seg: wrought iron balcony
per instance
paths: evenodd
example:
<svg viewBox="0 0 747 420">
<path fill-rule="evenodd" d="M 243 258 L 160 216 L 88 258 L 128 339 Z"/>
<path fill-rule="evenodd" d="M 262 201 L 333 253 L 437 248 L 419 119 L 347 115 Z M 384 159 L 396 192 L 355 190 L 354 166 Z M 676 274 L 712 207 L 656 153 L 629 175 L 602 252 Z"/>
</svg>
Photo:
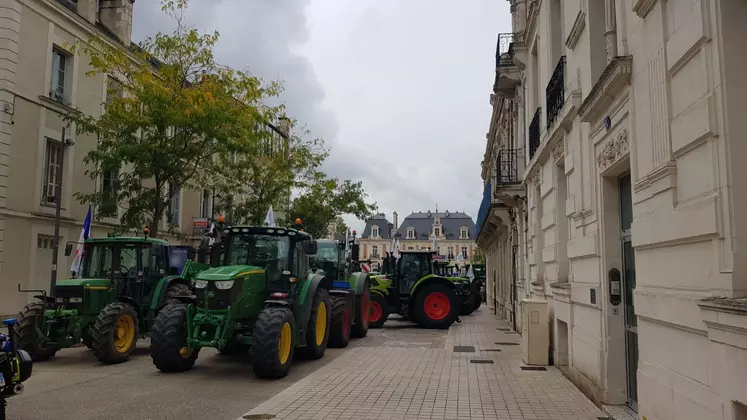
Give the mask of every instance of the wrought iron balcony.
<svg viewBox="0 0 747 420">
<path fill-rule="evenodd" d="M 539 126 L 540 122 L 541 108 L 537 108 L 533 118 L 529 126 L 528 132 L 529 140 L 529 158 L 531 159 L 534 155 L 540 144 L 540 128 Z"/>
<path fill-rule="evenodd" d="M 553 124 L 564 104 L 565 96 L 564 88 L 565 76 L 564 78 L 566 57 L 562 56 L 555 68 L 546 88 L 547 122 L 546 120 L 548 129 Z"/>
<path fill-rule="evenodd" d="M 520 175 L 524 168 L 520 168 L 522 162 L 519 161 L 521 156 L 523 161 L 523 150 L 519 149 L 505 149 L 499 151 L 497 165 L 497 174 L 496 185 L 503 185 L 520 184 L 521 180 Z"/>
<path fill-rule="evenodd" d="M 514 33 L 499 33 L 498 38 L 496 50 L 496 68 L 501 67 L 505 65 L 511 65 L 512 63 L 510 55 L 511 47 L 514 40 Z M 503 61 L 502 58 L 505 54 L 505 58 Z"/>
</svg>

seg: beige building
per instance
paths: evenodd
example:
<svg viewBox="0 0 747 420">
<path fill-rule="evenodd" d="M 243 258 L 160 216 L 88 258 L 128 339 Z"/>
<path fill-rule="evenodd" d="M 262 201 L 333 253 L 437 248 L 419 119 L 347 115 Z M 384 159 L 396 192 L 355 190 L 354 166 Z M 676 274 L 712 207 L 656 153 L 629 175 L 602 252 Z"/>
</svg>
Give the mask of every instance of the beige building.
<svg viewBox="0 0 747 420">
<path fill-rule="evenodd" d="M 489 305 L 508 317 L 519 313 L 520 300 L 529 297 L 547 299 L 550 309 L 551 361 L 599 404 L 628 405 L 637 418 L 652 420 L 747 419 L 747 256 L 747 224 L 740 220 L 747 211 L 747 167 L 739 161 L 747 155 L 746 137 L 747 84 L 744 79 L 747 2 L 739 0 L 510 0 L 514 33 L 500 36 L 491 104 L 493 108 L 483 169 L 485 192 L 478 220 L 478 242 L 486 251 Z M 519 331 L 526 322 L 515 316 Z"/>
<path fill-rule="evenodd" d="M 423 212 L 412 213 L 408 216 L 398 225 L 398 212 L 393 213 L 393 223 L 389 222 L 384 214 L 378 214 L 366 221 L 366 226 L 359 242 L 360 246 L 361 258 L 371 260 L 375 268 L 380 267 L 383 259 L 387 252 L 392 252 L 392 240 L 395 236 L 399 238 L 401 250 L 429 250 L 434 248 L 434 242 L 437 249 L 436 259 L 460 266 L 468 264 L 474 254 L 476 247 L 474 240 L 475 236 L 475 225 L 471 217 L 461 212 L 451 212 L 447 211 L 441 213 Z"/>
<path fill-rule="evenodd" d="M 102 115 L 107 98 L 107 84 L 113 80 L 102 75 L 89 78 L 85 73 L 91 69 L 87 57 L 71 51 L 70 46 L 93 36 L 100 36 L 112 45 L 126 50 L 130 48 L 133 0 L 0 0 L 0 316 L 16 313 L 32 296 L 16 292 L 18 287 L 49 290 L 54 242 L 55 193 L 61 188 L 61 218 L 58 279 L 67 277 L 72 259 L 63 255 L 65 241 L 78 239 L 88 206 L 79 203 L 72 195 L 76 192 L 89 192 L 115 187 L 111 176 L 94 181 L 87 176 L 83 157 L 96 146 L 96 137 L 75 135 L 74 128 L 66 125 L 60 115 L 75 107 L 91 115 Z M 184 238 L 164 235 L 172 243 L 192 243 L 199 235 L 199 226 L 213 215 L 212 190 L 183 189 L 175 193 L 168 211 Z M 98 209 L 97 213 L 107 210 L 110 215 L 93 223 L 92 236 L 104 236 L 116 226 L 120 209 Z M 61 164 L 62 180 L 56 176 Z M 62 141 L 64 127 L 67 142 Z"/>
</svg>

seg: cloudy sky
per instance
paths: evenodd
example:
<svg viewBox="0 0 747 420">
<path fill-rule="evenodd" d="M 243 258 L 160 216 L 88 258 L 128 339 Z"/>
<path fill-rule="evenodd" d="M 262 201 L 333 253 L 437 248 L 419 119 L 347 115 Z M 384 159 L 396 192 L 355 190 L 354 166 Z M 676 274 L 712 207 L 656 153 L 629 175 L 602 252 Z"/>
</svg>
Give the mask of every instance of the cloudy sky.
<svg viewBox="0 0 747 420">
<path fill-rule="evenodd" d="M 290 115 L 308 128 L 315 136 L 324 138 L 333 153 L 324 166 L 330 175 L 362 181 L 370 197 L 389 218 L 395 209 L 402 217 L 413 211 L 433 209 L 463 211 L 476 218 L 482 191 L 480 168 L 490 116 L 489 96 L 494 76 L 496 34 L 511 31 L 507 0 L 191 0 L 187 16 L 191 24 L 205 31 L 219 30 L 221 36 L 216 53 L 219 61 L 236 68 L 248 68 L 258 77 L 285 81 L 284 101 Z M 156 0 L 135 2 L 133 38 L 137 40 L 172 28 L 168 18 L 161 13 Z M 347 217 L 348 224 L 359 229 L 363 223 Z"/>
</svg>

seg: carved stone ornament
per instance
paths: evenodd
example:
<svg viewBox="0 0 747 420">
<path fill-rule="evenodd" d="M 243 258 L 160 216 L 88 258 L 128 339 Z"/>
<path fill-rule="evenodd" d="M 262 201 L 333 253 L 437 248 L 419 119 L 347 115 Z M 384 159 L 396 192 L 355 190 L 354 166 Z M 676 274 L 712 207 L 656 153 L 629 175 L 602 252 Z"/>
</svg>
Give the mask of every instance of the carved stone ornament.
<svg viewBox="0 0 747 420">
<path fill-rule="evenodd" d="M 600 170 L 604 170 L 615 162 L 625 154 L 628 150 L 629 144 L 628 133 L 628 129 L 623 129 L 613 138 L 608 141 L 602 148 L 597 157 L 597 162 Z"/>
<path fill-rule="evenodd" d="M 553 150 L 553 156 L 556 161 L 561 159 L 563 157 L 564 153 L 564 145 L 562 141 L 559 141 L 555 146 Z"/>
</svg>

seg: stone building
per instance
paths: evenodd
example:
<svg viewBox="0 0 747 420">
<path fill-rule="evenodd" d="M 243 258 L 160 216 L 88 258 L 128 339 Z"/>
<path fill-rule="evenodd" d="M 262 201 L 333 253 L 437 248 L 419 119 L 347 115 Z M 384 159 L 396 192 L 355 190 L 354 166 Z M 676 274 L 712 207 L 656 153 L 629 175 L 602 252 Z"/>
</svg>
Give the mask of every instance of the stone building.
<svg viewBox="0 0 747 420">
<path fill-rule="evenodd" d="M 747 419 L 747 380 L 741 373 L 747 369 L 747 225 L 738 216 L 747 213 L 747 167 L 738 161 L 747 155 L 746 85 L 744 81 L 747 3 L 740 0 L 509 0 L 513 19 L 513 33 L 499 35 L 490 125 L 483 169 L 485 188 L 478 221 L 478 243 L 486 251 L 489 305 L 507 318 L 520 313 L 521 300 L 528 297 L 546 299 L 550 307 L 551 361 L 599 404 L 626 405 L 643 420 Z M 516 316 L 517 331 L 527 323 Z"/>
<path fill-rule="evenodd" d="M 65 241 L 78 239 L 88 206 L 78 203 L 73 193 L 115 188 L 116 173 L 94 181 L 87 176 L 83 157 L 98 144 L 95 137 L 78 135 L 62 120 L 61 115 L 76 108 L 92 116 L 100 116 L 107 101 L 107 85 L 117 81 L 103 75 L 92 77 L 85 75 L 91 68 L 87 57 L 69 48 L 78 41 L 97 35 L 113 46 L 129 51 L 137 47 L 130 42 L 134 0 L 0 0 L 0 316 L 16 313 L 31 297 L 16 291 L 18 284 L 25 288 L 49 289 L 54 241 L 55 193 L 61 188 L 61 216 L 58 279 L 66 277 L 72 260 L 63 256 Z M 199 230 L 213 215 L 213 194 L 210 188 L 200 191 L 188 189 L 176 191 L 167 212 L 183 236 L 163 235 L 172 243 L 192 243 L 200 234 Z M 92 236 L 104 236 L 116 226 L 121 210 L 115 207 L 106 211 L 110 216 L 93 222 Z M 278 137 L 287 138 L 281 127 L 268 126 Z M 61 165 L 63 170 L 61 180 L 56 176 Z M 104 209 L 96 207 L 95 212 L 103 213 Z M 63 126 L 67 134 L 62 142 Z"/>
<path fill-rule="evenodd" d="M 374 270 L 380 269 L 382 261 L 387 252 L 391 252 L 391 240 L 396 231 L 396 224 L 398 220 L 397 212 L 393 212 L 393 223 L 388 221 L 385 214 L 381 213 L 375 215 L 366 221 L 363 233 L 359 232 L 360 258 L 371 260 Z"/>
</svg>

